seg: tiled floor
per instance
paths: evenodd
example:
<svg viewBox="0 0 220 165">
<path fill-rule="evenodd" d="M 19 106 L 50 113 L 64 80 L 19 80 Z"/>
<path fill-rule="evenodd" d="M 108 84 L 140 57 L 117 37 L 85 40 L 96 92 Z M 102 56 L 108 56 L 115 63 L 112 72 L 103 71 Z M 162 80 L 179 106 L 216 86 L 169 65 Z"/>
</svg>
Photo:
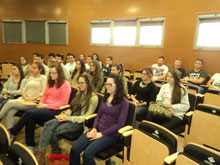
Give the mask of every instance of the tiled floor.
<svg viewBox="0 0 220 165">
<path fill-rule="evenodd" d="M 69 154 L 70 148 L 71 150 L 71 145 L 67 143 L 63 140 L 60 140 L 60 145 L 62 149 L 62 153 L 65 154 Z M 23 144 L 25 144 L 24 129 L 18 134 L 18 135 L 15 140 L 21 142 Z M 42 127 L 40 127 L 36 130 L 35 135 L 35 141 L 38 145 L 40 137 L 42 129 Z M 183 139 L 182 137 L 178 137 L 178 150 L 177 148 L 178 152 L 179 152 L 183 150 Z M 113 157 L 112 159 L 113 163 L 111 164 L 117 165 L 121 165 L 123 164 L 121 159 L 117 158 L 118 157 Z M 96 160 L 97 165 L 104 165 L 105 163 L 104 161 L 100 161 Z M 47 155 L 51 153 L 51 150 L 50 145 L 47 149 Z M 4 125 L 4 120 L 0 123 L 3 123 Z M 18 120 L 18 118 L 15 119 Z"/>
</svg>

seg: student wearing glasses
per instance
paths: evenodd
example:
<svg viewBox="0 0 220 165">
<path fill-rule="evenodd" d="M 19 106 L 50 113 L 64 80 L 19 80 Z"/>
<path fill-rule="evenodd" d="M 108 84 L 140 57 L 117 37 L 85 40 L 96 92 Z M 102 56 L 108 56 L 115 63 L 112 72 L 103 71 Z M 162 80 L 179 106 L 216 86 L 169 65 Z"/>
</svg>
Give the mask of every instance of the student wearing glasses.
<svg viewBox="0 0 220 165">
<path fill-rule="evenodd" d="M 147 113 L 148 113 L 149 103 L 156 100 L 156 96 L 158 92 L 157 88 L 151 79 L 153 75 L 153 71 L 152 67 L 144 67 L 146 68 L 142 69 L 142 73 L 141 80 L 135 82 L 135 83 L 132 88 L 131 97 L 132 101 L 137 104 L 136 113 L 136 119 L 134 122 L 134 127 L 136 127 L 136 120 L 140 120 L 146 117 Z"/>
<path fill-rule="evenodd" d="M 44 128 L 42 133 L 41 136 L 39 146 L 39 151 L 40 151 L 37 157 L 39 164 L 44 164 L 45 156 L 45 152 L 48 145 L 51 144 L 52 149 L 52 153 L 61 153 L 61 150 L 59 146 L 59 140 L 58 136 L 65 133 L 72 132 L 79 132 L 84 130 L 83 122 L 85 121 L 85 117 L 94 113 L 98 103 L 98 98 L 96 94 L 94 93 L 93 89 L 93 85 L 87 74 L 83 74 L 78 77 L 78 81 L 79 91 L 76 96 L 71 102 L 71 108 L 66 111 L 61 113 L 54 119 L 50 120 L 44 124 Z"/>
<path fill-rule="evenodd" d="M 39 122 L 45 122 L 52 119 L 57 115 L 60 113 L 60 106 L 62 106 L 68 104 L 69 99 L 71 90 L 70 84 L 65 80 L 65 77 L 61 65 L 56 63 L 57 64 L 55 64 L 51 66 L 48 80 L 48 84 L 46 88 L 42 98 L 39 104 L 36 105 L 36 107 L 30 109 L 24 113 L 24 114 L 13 128 L 11 128 L 10 133 L 10 139 L 12 142 L 15 137 L 21 130 L 24 126 L 26 126 L 25 137 L 26 144 L 32 153 L 34 148 L 35 144 L 34 140 L 36 124 Z"/>
<path fill-rule="evenodd" d="M 124 126 L 125 124 L 128 112 L 128 108 L 129 104 L 127 99 L 124 96 L 124 89 L 122 79 L 120 75 L 110 74 L 105 84 L 106 88 L 105 94 L 100 106 L 97 117 L 95 119 L 92 129 L 79 137 L 72 147 L 70 154 L 70 165 L 80 165 L 80 154 L 84 149 L 83 159 L 85 165 L 95 165 L 94 156 L 95 154 L 104 149 L 117 143 L 118 138 L 117 134 L 118 130 Z"/>
</svg>

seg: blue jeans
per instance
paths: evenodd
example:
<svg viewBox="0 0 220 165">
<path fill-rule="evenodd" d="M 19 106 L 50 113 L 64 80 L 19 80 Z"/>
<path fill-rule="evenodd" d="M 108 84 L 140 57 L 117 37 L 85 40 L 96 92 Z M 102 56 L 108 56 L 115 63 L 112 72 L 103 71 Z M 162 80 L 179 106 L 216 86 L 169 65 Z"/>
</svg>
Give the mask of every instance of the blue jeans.
<svg viewBox="0 0 220 165">
<path fill-rule="evenodd" d="M 11 128 L 10 132 L 11 134 L 16 136 L 21 130 L 24 126 L 26 126 L 25 133 L 25 138 L 27 146 L 35 146 L 35 142 L 34 141 L 36 124 L 40 121 L 45 122 L 54 118 L 54 116 L 59 114 L 61 112 L 58 110 L 53 110 L 45 108 L 32 108 L 24 113 L 24 114 L 13 128 Z"/>
<path fill-rule="evenodd" d="M 52 150 L 55 151 L 61 151 L 60 147 L 59 146 L 59 138 L 58 136 L 65 133 L 72 132 L 78 132 L 83 131 L 83 123 L 73 123 L 69 121 L 65 122 L 58 122 L 58 120 L 57 119 L 53 119 L 48 121 L 44 124 L 44 126 L 40 139 L 39 148 L 40 150 L 45 151 L 48 145 L 51 144 Z"/>
<path fill-rule="evenodd" d="M 79 138 L 74 144 L 71 149 L 70 156 L 70 165 L 80 165 L 80 154 L 84 149 L 85 151 L 83 155 L 84 165 L 95 165 L 94 157 L 96 153 L 97 153 L 104 149 L 117 143 L 118 136 L 114 135 L 106 136 L 104 136 L 93 141 L 91 141 L 86 137 L 86 133 L 84 134 L 82 134 Z"/>
</svg>

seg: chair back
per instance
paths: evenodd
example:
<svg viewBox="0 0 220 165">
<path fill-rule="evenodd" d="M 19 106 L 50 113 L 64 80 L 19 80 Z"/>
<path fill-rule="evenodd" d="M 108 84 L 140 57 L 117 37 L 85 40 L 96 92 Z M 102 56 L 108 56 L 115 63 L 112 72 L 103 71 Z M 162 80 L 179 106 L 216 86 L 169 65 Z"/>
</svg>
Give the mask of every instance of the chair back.
<svg viewBox="0 0 220 165">
<path fill-rule="evenodd" d="M 34 155 L 30 152 L 28 148 L 22 144 L 18 142 L 14 142 L 9 148 L 8 147 L 7 154 L 11 161 L 12 161 L 16 164 L 29 165 L 38 165 L 38 163 Z"/>
<path fill-rule="evenodd" d="M 208 89 L 205 94 L 204 96 L 204 100 L 203 102 L 204 104 L 208 104 L 218 106 L 220 107 L 220 92 L 219 90 L 209 89 Z"/>
<path fill-rule="evenodd" d="M 145 122 L 140 123 L 137 129 L 134 130 L 132 134 L 130 152 L 129 163 L 133 164 L 138 165 L 146 164 L 163 164 L 164 158 L 169 155 L 176 152 L 177 148 L 177 136 L 167 129 L 157 124 L 147 121 L 143 121 Z"/>
<path fill-rule="evenodd" d="M 0 122 L 0 154 L 3 153 L 5 153 L 10 144 L 9 135 L 7 130 Z"/>
<path fill-rule="evenodd" d="M 220 107 L 204 104 L 199 104 L 196 108 L 193 113 L 192 119 L 190 124 L 185 131 L 185 135 L 184 142 L 185 145 L 189 143 L 190 142 L 198 143 L 199 144 L 208 146 L 218 150 L 220 150 L 220 136 L 219 132 L 220 128 Z"/>
<path fill-rule="evenodd" d="M 199 89 L 199 86 L 191 84 L 183 84 L 186 88 L 188 92 L 188 93 L 197 94 Z"/>
<path fill-rule="evenodd" d="M 168 82 L 164 80 L 158 80 L 154 82 L 156 86 L 160 88 L 165 84 Z"/>
<path fill-rule="evenodd" d="M 179 154 L 176 160 L 176 165 L 187 165 L 185 164 L 196 165 L 202 164 L 219 165 L 220 163 L 220 152 L 213 150 L 204 146 L 193 143 L 190 143 L 185 147 L 183 152 Z"/>
<path fill-rule="evenodd" d="M 141 73 L 136 71 L 135 73 L 134 71 L 133 77 L 133 81 L 140 80 L 141 80 Z"/>
</svg>

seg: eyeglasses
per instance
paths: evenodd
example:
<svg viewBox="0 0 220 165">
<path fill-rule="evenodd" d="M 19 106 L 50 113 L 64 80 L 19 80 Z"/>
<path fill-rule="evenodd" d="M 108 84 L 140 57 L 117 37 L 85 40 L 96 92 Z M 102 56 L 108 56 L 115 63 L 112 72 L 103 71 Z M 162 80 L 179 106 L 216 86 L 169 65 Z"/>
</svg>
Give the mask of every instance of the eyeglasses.
<svg viewBox="0 0 220 165">
<path fill-rule="evenodd" d="M 115 84 L 111 83 L 105 83 L 105 86 L 113 87 Z"/>
<path fill-rule="evenodd" d="M 50 72 L 50 74 L 57 74 L 57 72 Z"/>
<path fill-rule="evenodd" d="M 87 82 L 78 82 L 78 85 L 82 85 L 86 83 Z"/>
</svg>

